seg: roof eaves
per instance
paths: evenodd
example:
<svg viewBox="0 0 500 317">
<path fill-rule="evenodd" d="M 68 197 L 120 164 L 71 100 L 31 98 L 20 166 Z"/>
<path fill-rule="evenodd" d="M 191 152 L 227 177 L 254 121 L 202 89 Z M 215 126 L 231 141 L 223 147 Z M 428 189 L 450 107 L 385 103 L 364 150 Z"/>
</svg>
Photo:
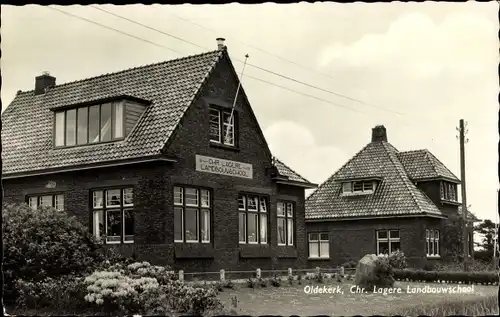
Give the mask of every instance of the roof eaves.
<svg viewBox="0 0 500 317">
<path fill-rule="evenodd" d="M 400 218 L 426 217 L 445 219 L 447 216 L 430 213 L 421 212 L 413 214 L 412 213 L 404 214 L 386 215 L 374 216 L 361 216 L 339 217 L 306 217 L 305 220 L 307 222 L 340 221 L 368 220 L 371 219 L 384 219 L 391 218 L 389 219 Z"/>
</svg>

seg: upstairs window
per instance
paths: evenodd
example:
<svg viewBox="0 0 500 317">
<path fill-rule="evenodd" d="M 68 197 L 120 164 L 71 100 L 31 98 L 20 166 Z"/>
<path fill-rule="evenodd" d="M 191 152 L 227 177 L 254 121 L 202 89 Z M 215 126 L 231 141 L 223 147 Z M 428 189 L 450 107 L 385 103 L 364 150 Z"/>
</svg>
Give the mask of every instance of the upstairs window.
<svg viewBox="0 0 500 317">
<path fill-rule="evenodd" d="M 64 195 L 62 194 L 42 194 L 44 195 L 28 196 L 28 204 L 31 208 L 35 210 L 39 207 L 43 206 L 47 206 L 55 208 L 55 209 L 60 211 L 64 210 Z"/>
<path fill-rule="evenodd" d="M 209 127 L 210 141 L 212 142 L 229 146 L 235 146 L 235 119 L 236 113 L 235 111 L 231 117 L 231 111 L 225 111 L 210 107 L 209 123 Z"/>
<path fill-rule="evenodd" d="M 444 200 L 456 202 L 458 201 L 457 188 L 457 184 L 452 183 L 448 182 L 442 181 L 440 187 L 441 199 Z"/>
<path fill-rule="evenodd" d="M 124 104 L 121 100 L 117 102 L 106 103 L 99 105 L 95 105 L 59 111 L 55 112 L 54 134 L 54 142 L 56 147 L 72 146 L 107 142 L 122 139 L 124 136 Z"/>
<path fill-rule="evenodd" d="M 376 188 L 376 182 L 374 181 L 356 181 L 352 182 L 346 182 L 342 183 L 342 191 L 343 195 L 351 195 L 366 194 L 370 194 L 374 192 Z"/>
</svg>

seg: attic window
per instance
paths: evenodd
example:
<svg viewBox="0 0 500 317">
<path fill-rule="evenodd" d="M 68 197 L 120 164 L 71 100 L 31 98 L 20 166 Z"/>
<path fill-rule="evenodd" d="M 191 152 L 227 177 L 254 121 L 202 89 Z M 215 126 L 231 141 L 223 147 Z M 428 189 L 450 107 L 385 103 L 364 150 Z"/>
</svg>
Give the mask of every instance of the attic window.
<svg viewBox="0 0 500 317">
<path fill-rule="evenodd" d="M 442 181 L 440 185 L 441 189 L 440 187 L 441 199 L 444 200 L 448 201 L 457 202 L 458 200 L 457 189 L 457 185 L 453 183 Z"/>
<path fill-rule="evenodd" d="M 235 140 L 235 122 L 236 112 L 231 113 L 231 111 L 225 111 L 214 106 L 210 106 L 209 122 L 209 126 L 210 142 L 234 147 L 236 143 Z"/>
<path fill-rule="evenodd" d="M 368 181 L 360 181 L 346 182 L 342 183 L 342 191 L 343 195 L 355 195 L 370 194 L 374 192 L 376 188 L 376 182 L 372 180 Z"/>
<path fill-rule="evenodd" d="M 63 110 L 55 112 L 54 135 L 54 143 L 56 147 L 65 147 L 106 142 L 123 139 L 124 135 L 124 101 L 117 101 L 94 105 Z"/>
</svg>

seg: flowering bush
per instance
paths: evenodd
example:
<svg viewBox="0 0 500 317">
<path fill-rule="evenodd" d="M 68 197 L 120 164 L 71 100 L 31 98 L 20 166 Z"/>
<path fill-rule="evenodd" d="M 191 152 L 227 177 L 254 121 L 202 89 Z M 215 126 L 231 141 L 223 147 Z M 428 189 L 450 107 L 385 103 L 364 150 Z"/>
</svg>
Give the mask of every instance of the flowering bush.
<svg viewBox="0 0 500 317">
<path fill-rule="evenodd" d="M 84 279 L 87 287 L 87 294 L 85 300 L 95 306 L 101 307 L 105 312 L 138 313 L 149 315 L 167 315 L 173 312 L 199 315 L 208 310 L 215 310 L 224 308 L 217 297 L 217 291 L 212 288 L 193 287 L 185 285 L 176 279 L 174 274 L 165 267 L 153 266 L 146 262 L 136 262 L 128 265 L 120 264 L 110 265 L 105 271 L 97 271 Z"/>
<path fill-rule="evenodd" d="M 403 252 L 399 251 L 392 252 L 388 258 L 389 259 L 389 263 L 393 269 L 403 269 L 407 268 L 407 265 L 406 258 Z"/>
<path fill-rule="evenodd" d="M 5 297 L 7 301 L 16 297 L 14 284 L 17 279 L 39 281 L 49 276 L 54 278 L 58 276 L 75 273 L 81 273 L 94 264 L 103 260 L 102 255 L 98 252 L 101 246 L 81 223 L 75 218 L 62 211 L 58 211 L 50 207 L 44 207 L 34 210 L 25 204 L 20 205 L 4 205 L 2 212 L 3 226 L 4 273 Z"/>
</svg>

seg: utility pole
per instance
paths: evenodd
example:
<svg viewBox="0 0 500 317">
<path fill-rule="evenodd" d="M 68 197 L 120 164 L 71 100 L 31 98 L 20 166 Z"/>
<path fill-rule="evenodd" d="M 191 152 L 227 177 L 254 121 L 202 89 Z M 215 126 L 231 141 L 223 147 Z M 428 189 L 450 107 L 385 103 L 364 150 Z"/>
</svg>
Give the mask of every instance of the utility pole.
<svg viewBox="0 0 500 317">
<path fill-rule="evenodd" d="M 464 124 L 464 120 L 460 119 L 459 125 L 460 157 L 461 181 L 462 210 L 463 224 L 463 244 L 464 266 L 464 270 L 468 272 L 468 267 L 469 243 L 469 239 L 467 217 L 468 212 L 467 211 L 466 184 L 465 161 L 465 143 L 469 140 L 464 138 L 467 133 L 466 128 L 466 124 Z"/>
</svg>

